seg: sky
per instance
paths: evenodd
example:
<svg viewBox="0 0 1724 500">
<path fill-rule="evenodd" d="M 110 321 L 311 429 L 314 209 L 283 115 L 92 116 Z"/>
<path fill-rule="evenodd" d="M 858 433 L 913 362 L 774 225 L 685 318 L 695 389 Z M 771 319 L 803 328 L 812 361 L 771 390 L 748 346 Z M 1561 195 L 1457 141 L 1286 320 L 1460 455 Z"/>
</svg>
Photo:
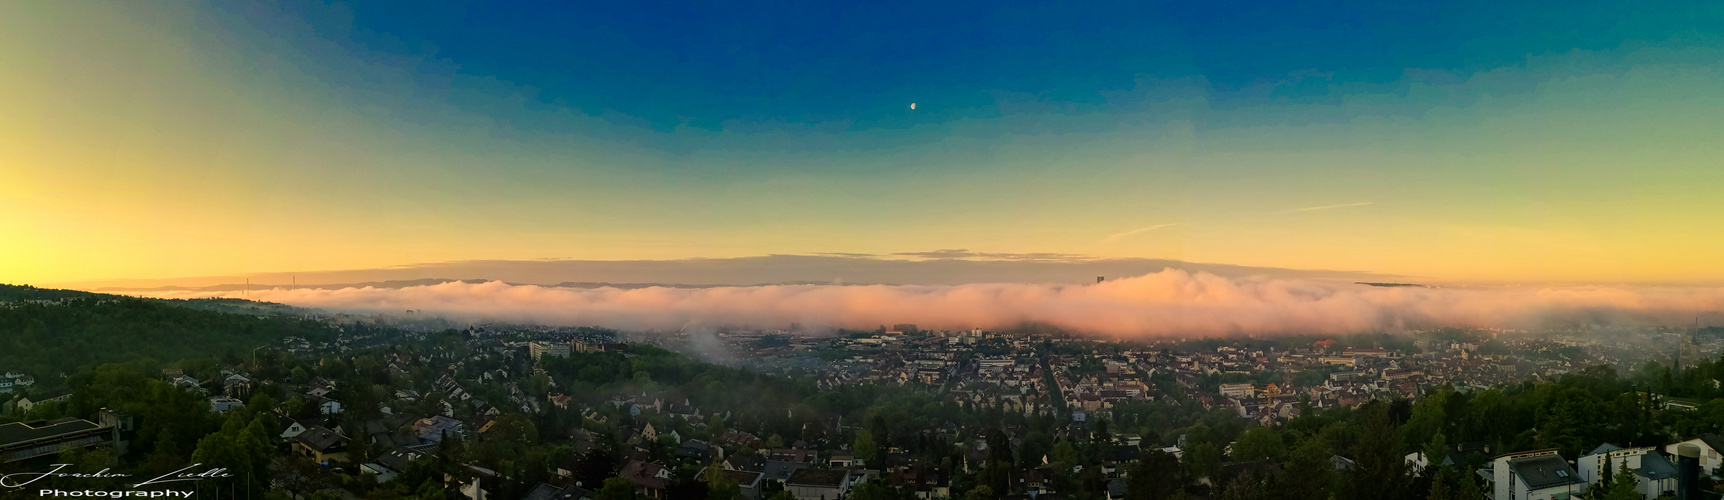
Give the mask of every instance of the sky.
<svg viewBox="0 0 1724 500">
<path fill-rule="evenodd" d="M 470 261 L 730 259 L 778 255 L 862 254 L 895 259 L 939 259 L 941 250 L 1058 256 L 1053 260 L 1146 259 L 1378 273 L 1431 283 L 1724 284 L 1724 3 L 1674 2 L 1654 8 L 1627 2 L 943 2 L 511 2 L 61 2 L 0 3 L 0 282 L 34 284 L 359 269 Z"/>
</svg>

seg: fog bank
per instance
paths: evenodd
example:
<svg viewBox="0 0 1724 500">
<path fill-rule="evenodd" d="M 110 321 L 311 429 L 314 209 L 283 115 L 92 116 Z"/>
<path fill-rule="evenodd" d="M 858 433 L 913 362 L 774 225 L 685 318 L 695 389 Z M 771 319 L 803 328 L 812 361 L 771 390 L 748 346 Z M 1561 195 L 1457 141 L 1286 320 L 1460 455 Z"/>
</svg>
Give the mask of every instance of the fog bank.
<svg viewBox="0 0 1724 500">
<path fill-rule="evenodd" d="M 924 329 L 1000 328 L 1039 322 L 1077 332 L 1116 337 L 1150 337 L 1288 333 L 1333 334 L 1447 326 L 1529 328 L 1594 324 L 1692 325 L 1699 316 L 1713 317 L 1724 308 L 1724 287 L 1564 287 L 1466 288 L 1380 287 L 1323 281 L 1228 277 L 1173 269 L 1089 285 L 994 284 L 866 286 L 800 285 L 699 288 L 577 289 L 501 283 L 453 283 L 401 288 L 273 289 L 250 292 L 249 299 L 354 313 L 399 313 L 409 310 L 456 319 L 530 322 L 552 325 L 596 325 L 631 330 L 677 330 L 691 324 L 773 328 L 798 323 L 807 327 L 871 329 L 883 324 L 913 323 Z M 183 298 L 239 295 L 232 292 L 161 292 L 151 296 Z"/>
</svg>

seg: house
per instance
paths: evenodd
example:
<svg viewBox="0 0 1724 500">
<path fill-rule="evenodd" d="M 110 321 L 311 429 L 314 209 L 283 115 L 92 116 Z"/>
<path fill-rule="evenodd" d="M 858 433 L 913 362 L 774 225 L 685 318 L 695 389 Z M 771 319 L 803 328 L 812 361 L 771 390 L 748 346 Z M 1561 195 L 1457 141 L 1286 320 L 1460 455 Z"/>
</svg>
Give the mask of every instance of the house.
<svg viewBox="0 0 1724 500">
<path fill-rule="evenodd" d="M 1128 490 L 1128 484 L 1126 479 L 1122 478 L 1116 478 L 1109 480 L 1106 484 L 1106 500 L 1122 500 L 1127 498 Z"/>
<path fill-rule="evenodd" d="M 1011 471 L 1008 478 L 1014 489 L 1021 489 L 1033 496 L 1037 496 L 1052 492 L 1049 477 L 1042 469 L 1032 468 L 1019 468 Z M 1104 465 L 1104 475 L 1112 475 L 1108 470 Z"/>
<path fill-rule="evenodd" d="M 10 463 L 59 453 L 67 450 L 100 446 L 113 446 L 116 455 L 125 453 L 127 443 L 125 439 L 126 433 L 133 431 L 133 423 L 130 417 L 103 409 L 99 416 L 99 423 L 79 418 L 69 417 L 46 421 L 13 422 L 0 425 L 0 463 Z"/>
<path fill-rule="evenodd" d="M 704 441 L 691 439 L 680 444 L 674 452 L 674 456 L 692 459 L 704 463 L 709 462 L 716 458 L 721 460 L 723 456 L 723 449 L 715 446 L 711 446 Z"/>
<path fill-rule="evenodd" d="M 313 458 L 317 463 L 327 463 L 345 459 L 348 445 L 348 439 L 335 431 L 319 426 L 312 426 L 290 439 L 294 450 L 302 455 Z"/>
<path fill-rule="evenodd" d="M 335 391 L 337 387 L 335 383 L 321 377 L 314 377 L 307 384 L 309 389 L 308 393 L 312 393 L 321 397 L 326 395 Z"/>
<path fill-rule="evenodd" d="M 209 397 L 209 402 L 213 411 L 220 412 L 225 412 L 234 408 L 244 406 L 243 402 L 235 398 L 222 396 Z"/>
<path fill-rule="evenodd" d="M 855 466 L 860 466 L 862 460 L 855 458 L 850 452 L 841 451 L 834 452 L 827 462 L 829 467 L 836 468 L 849 468 Z"/>
<path fill-rule="evenodd" d="M 851 481 L 851 473 L 847 470 L 826 470 L 805 468 L 795 471 L 785 483 L 785 489 L 801 500 L 825 500 L 840 499 L 847 495 Z"/>
<path fill-rule="evenodd" d="M 1222 395 L 1230 398 L 1239 399 L 1248 398 L 1252 396 L 1254 392 L 1254 388 L 1253 384 L 1245 383 L 1240 384 L 1221 384 L 1220 391 Z"/>
<path fill-rule="evenodd" d="M 818 457 L 818 451 L 807 449 L 772 449 L 768 455 L 768 460 L 791 462 L 807 464 L 812 464 L 816 462 Z"/>
<path fill-rule="evenodd" d="M 361 464 L 360 471 L 362 474 L 374 476 L 377 483 L 386 483 L 393 480 L 398 474 L 398 472 L 382 465 L 376 462 Z"/>
<path fill-rule="evenodd" d="M 686 397 L 684 402 L 680 404 L 672 403 L 665 405 L 664 412 L 688 422 L 700 422 L 704 417 L 700 411 L 689 403 Z"/>
<path fill-rule="evenodd" d="M 459 420 L 446 416 L 438 415 L 417 420 L 412 425 L 415 434 L 423 441 L 434 443 L 440 443 L 445 434 L 458 435 L 463 432 L 463 423 Z"/>
<path fill-rule="evenodd" d="M 416 446 L 424 444 L 424 440 L 420 439 L 411 424 L 419 420 L 415 416 L 390 414 L 380 418 L 365 422 L 362 426 L 365 441 L 384 449 L 392 449 L 398 446 Z"/>
<path fill-rule="evenodd" d="M 723 459 L 720 465 L 727 470 L 765 471 L 766 460 L 759 458 L 752 458 L 742 455 L 733 455 Z"/>
<path fill-rule="evenodd" d="M 1718 469 L 1724 462 L 1724 456 L 1720 456 L 1724 449 L 1724 437 L 1717 434 L 1705 434 L 1694 439 L 1666 445 L 1664 449 L 1665 453 L 1673 456 L 1677 454 L 1678 447 L 1683 444 L 1692 444 L 1700 448 L 1700 466 L 1704 474 L 1711 476 L 1718 476 Z"/>
<path fill-rule="evenodd" d="M 283 439 L 290 439 L 302 433 L 310 427 L 316 424 L 314 420 L 307 420 L 305 421 L 293 421 L 278 435 Z"/>
<path fill-rule="evenodd" d="M 720 439 L 726 443 L 750 449 L 761 449 L 763 446 L 763 441 L 756 436 L 750 433 L 735 431 L 726 431 Z"/>
<path fill-rule="evenodd" d="M 198 389 L 201 383 L 196 379 L 182 373 L 175 373 L 169 377 L 169 382 L 177 387 L 191 389 Z"/>
<path fill-rule="evenodd" d="M 594 498 L 593 492 L 577 486 L 555 486 L 541 482 L 532 490 L 530 490 L 521 500 L 585 500 Z"/>
<path fill-rule="evenodd" d="M 1551 500 L 1555 498 L 1565 498 L 1586 492 L 1587 484 L 1555 450 L 1539 450 L 1502 455 L 1494 459 L 1491 465 L 1479 472 L 1487 477 L 1494 500 Z"/>
<path fill-rule="evenodd" d="M 797 472 L 808 467 L 808 464 L 774 460 L 770 460 L 762 463 L 760 471 L 765 474 L 766 479 L 775 481 L 779 483 L 785 483 Z"/>
<path fill-rule="evenodd" d="M 362 472 L 375 475 L 377 482 L 382 483 L 391 481 L 401 472 L 406 470 L 410 462 L 424 456 L 432 451 L 430 446 L 398 446 L 377 457 L 375 461 L 361 465 Z"/>
<path fill-rule="evenodd" d="M 251 391 L 251 380 L 244 376 L 236 373 L 229 376 L 223 380 L 224 394 L 237 399 L 242 399 L 248 397 Z"/>
<path fill-rule="evenodd" d="M 619 476 L 630 482 L 635 488 L 637 494 L 645 498 L 664 498 L 667 490 L 671 482 L 672 472 L 660 464 L 635 460 L 630 460 L 619 473 Z"/>
<path fill-rule="evenodd" d="M 760 491 L 765 482 L 765 477 L 763 473 L 756 471 L 735 470 L 726 469 L 717 471 L 722 474 L 731 482 L 738 485 L 744 499 L 751 500 L 758 500 L 760 496 Z M 706 477 L 708 470 L 704 469 L 700 472 L 699 477 Z"/>
<path fill-rule="evenodd" d="M 950 496 L 950 476 L 944 469 L 937 467 L 910 467 L 906 466 L 894 468 L 888 478 L 891 484 L 913 492 L 918 499 L 927 500 L 937 498 L 946 498 Z"/>
<path fill-rule="evenodd" d="M 27 413 L 36 407 L 44 403 L 65 401 L 69 399 L 70 393 L 62 390 L 38 396 L 34 398 L 28 397 L 21 397 L 16 404 L 16 408 L 22 412 Z"/>
<path fill-rule="evenodd" d="M 483 477 L 474 477 L 471 483 L 462 483 L 458 489 L 458 493 L 464 498 L 471 500 L 486 500 L 487 493 L 481 485 Z"/>
<path fill-rule="evenodd" d="M 1673 495 L 1676 488 L 1676 465 L 1653 447 L 1625 449 L 1606 443 L 1596 448 L 1590 453 L 1577 461 L 1582 479 L 1592 484 L 1596 484 L 1603 478 L 1606 467 L 1614 474 L 1621 471 L 1624 466 L 1635 475 L 1638 482 L 1637 490 L 1646 498 L 1651 499 L 1668 493 Z"/>
<path fill-rule="evenodd" d="M 28 375 L 16 372 L 9 372 L 0 376 L 0 393 L 10 393 L 15 390 L 30 386 L 35 382 L 34 378 Z"/>
</svg>

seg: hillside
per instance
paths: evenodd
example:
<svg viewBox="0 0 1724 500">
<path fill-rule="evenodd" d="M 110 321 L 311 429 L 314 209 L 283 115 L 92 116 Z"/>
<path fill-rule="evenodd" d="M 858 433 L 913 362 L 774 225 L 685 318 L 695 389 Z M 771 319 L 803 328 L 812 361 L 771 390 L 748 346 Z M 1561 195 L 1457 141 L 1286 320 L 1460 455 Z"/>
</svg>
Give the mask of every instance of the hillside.
<svg viewBox="0 0 1724 500">
<path fill-rule="evenodd" d="M 223 309 L 256 313 L 238 314 L 203 309 L 218 305 L 195 301 L 166 301 L 82 292 L 7 285 L 0 285 L 0 372 L 21 372 L 35 376 L 42 383 L 53 384 L 61 375 L 89 369 L 104 363 L 149 359 L 166 362 L 191 357 L 211 356 L 243 356 L 254 348 L 287 336 L 321 339 L 332 338 L 336 330 L 317 322 L 279 314 L 259 314 L 282 307 L 269 304 L 218 304 Z"/>
</svg>

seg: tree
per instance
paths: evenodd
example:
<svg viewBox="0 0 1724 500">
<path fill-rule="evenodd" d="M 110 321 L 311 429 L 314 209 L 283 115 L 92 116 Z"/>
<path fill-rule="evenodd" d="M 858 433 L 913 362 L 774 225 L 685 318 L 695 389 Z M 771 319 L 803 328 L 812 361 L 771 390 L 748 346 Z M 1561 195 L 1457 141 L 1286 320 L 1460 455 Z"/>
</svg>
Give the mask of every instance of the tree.
<svg viewBox="0 0 1724 500">
<path fill-rule="evenodd" d="M 1069 471 L 1072 466 L 1078 465 L 1079 455 L 1075 448 L 1070 441 L 1062 440 L 1056 442 L 1050 454 L 1051 461 L 1060 463 Z"/>
<path fill-rule="evenodd" d="M 1009 465 L 1014 463 L 1010 439 L 1003 431 L 996 429 L 988 435 L 986 442 L 989 448 L 988 453 L 988 461 Z"/>
<path fill-rule="evenodd" d="M 249 487 L 248 481 L 258 479 L 266 473 L 272 451 L 270 446 L 259 434 L 267 435 L 267 431 L 262 430 L 260 421 L 247 426 L 242 414 L 235 412 L 228 420 L 221 431 L 202 438 L 191 457 L 194 463 L 219 464 L 231 470 L 234 477 L 215 479 L 215 483 L 221 486 L 244 484 Z"/>
<path fill-rule="evenodd" d="M 1288 459 L 1276 480 L 1283 498 L 1312 499 L 1327 498 L 1334 483 L 1335 473 L 1332 460 L 1333 450 L 1325 439 L 1314 436 L 1303 439 L 1288 455 Z"/>
<path fill-rule="evenodd" d="M 1438 431 L 1425 446 L 1422 452 L 1426 461 L 1427 473 L 1430 473 L 1438 468 L 1443 467 L 1443 462 L 1448 455 L 1448 446 L 1446 436 L 1442 433 Z"/>
<path fill-rule="evenodd" d="M 725 474 L 718 461 L 715 461 L 706 468 L 702 478 L 707 488 L 706 499 L 711 500 L 741 500 L 742 492 L 738 484 Z"/>
<path fill-rule="evenodd" d="M 986 485 L 981 485 L 971 490 L 964 495 L 964 500 L 993 500 L 995 497 L 994 490 Z"/>
<path fill-rule="evenodd" d="M 1389 411 L 1390 405 L 1375 401 L 1360 409 L 1364 414 L 1364 426 L 1355 450 L 1357 470 L 1351 477 L 1350 498 L 1361 499 L 1401 498 L 1404 487 L 1410 482 L 1407 477 L 1404 459 L 1397 446 L 1401 441 Z"/>
<path fill-rule="evenodd" d="M 598 492 L 596 496 L 596 500 L 632 500 L 636 499 L 635 490 L 633 486 L 627 479 L 620 477 L 612 477 L 604 481 L 603 486 Z"/>
<path fill-rule="evenodd" d="M 1550 397 L 1549 410 L 1537 428 L 1536 440 L 1534 445 L 1540 448 L 1557 448 L 1563 453 L 1572 456 L 1580 453 L 1585 442 L 1584 436 L 1588 435 L 1596 423 L 1597 408 L 1596 397 L 1582 389 L 1570 387 L 1564 388 L 1549 386 L 1556 392 Z"/>
<path fill-rule="evenodd" d="M 288 491 L 291 498 L 298 498 L 303 493 L 309 493 L 329 487 L 333 484 L 332 477 L 318 465 L 303 457 L 287 455 L 278 456 L 270 463 L 269 470 L 274 483 L 278 487 Z"/>
<path fill-rule="evenodd" d="M 878 445 L 875 440 L 873 434 L 867 430 L 859 430 L 852 446 L 856 457 L 862 459 L 864 463 L 871 464 L 876 463 L 878 449 Z"/>
<path fill-rule="evenodd" d="M 1406 448 L 1414 450 L 1419 449 L 1435 436 L 1441 433 L 1447 420 L 1446 409 L 1453 390 L 1444 386 L 1418 401 L 1412 408 L 1412 415 L 1403 429 Z"/>
<path fill-rule="evenodd" d="M 1267 500 L 1270 496 L 1270 491 L 1267 485 L 1256 475 L 1248 472 L 1240 475 L 1225 485 L 1224 489 L 1215 498 L 1219 500 Z"/>
<path fill-rule="evenodd" d="M 614 476 L 617 472 L 615 465 L 622 457 L 617 456 L 612 447 L 608 445 L 599 445 L 578 456 L 575 465 L 574 476 L 577 481 L 590 488 L 602 485 L 608 479 Z"/>
<path fill-rule="evenodd" d="M 1481 497 L 1482 495 L 1472 474 L 1453 467 L 1439 467 L 1434 475 L 1430 492 L 1426 495 L 1427 500 L 1473 500 Z"/>
<path fill-rule="evenodd" d="M 1129 466 L 1128 475 L 1128 496 L 1134 500 L 1159 500 L 1171 498 L 1175 492 L 1183 488 L 1184 482 L 1179 475 L 1180 470 L 1177 457 L 1158 449 L 1151 448 L 1141 453 L 1138 460 Z"/>
<path fill-rule="evenodd" d="M 1615 472 L 1612 479 L 1607 483 L 1602 481 L 1597 485 L 1603 492 L 1600 500 L 1640 500 L 1644 497 L 1637 491 L 1638 480 L 1635 474 L 1627 468 L 1627 464 L 1625 460 Z"/>
<path fill-rule="evenodd" d="M 1450 488 L 1447 482 L 1439 479 L 1432 482 L 1432 487 L 1425 500 L 1457 500 Z"/>
<path fill-rule="evenodd" d="M 1280 461 L 1285 452 L 1285 444 L 1281 437 L 1275 430 L 1265 427 L 1258 427 L 1246 431 L 1239 436 L 1232 446 L 1232 458 L 1236 461 L 1255 461 L 1265 459 Z"/>
<path fill-rule="evenodd" d="M 867 481 L 852 489 L 846 498 L 849 500 L 894 500 L 896 493 L 895 489 L 881 480 L 877 479 Z"/>
<path fill-rule="evenodd" d="M 1221 453 L 1214 445 L 1205 442 L 1197 444 L 1184 451 L 1181 458 L 1181 464 L 1188 475 L 1194 479 L 1208 478 L 1213 479 L 1218 477 L 1222 463 Z"/>
</svg>

